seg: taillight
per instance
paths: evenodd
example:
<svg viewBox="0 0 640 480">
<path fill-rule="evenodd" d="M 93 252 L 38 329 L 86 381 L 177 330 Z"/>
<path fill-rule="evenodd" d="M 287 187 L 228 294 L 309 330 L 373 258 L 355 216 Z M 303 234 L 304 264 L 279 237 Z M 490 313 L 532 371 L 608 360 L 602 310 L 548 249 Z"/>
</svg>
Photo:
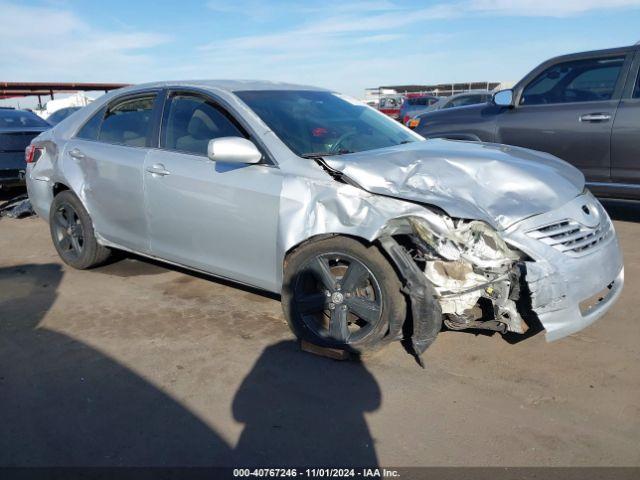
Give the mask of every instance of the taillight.
<svg viewBox="0 0 640 480">
<path fill-rule="evenodd" d="M 403 118 L 403 119 L 402 123 L 406 125 L 409 120 L 411 117 L 409 115 L 405 115 Z"/>
<path fill-rule="evenodd" d="M 43 153 L 44 149 L 40 147 L 36 147 L 35 145 L 28 145 L 25 151 L 25 159 L 27 164 L 32 163 L 36 163 Z"/>
</svg>

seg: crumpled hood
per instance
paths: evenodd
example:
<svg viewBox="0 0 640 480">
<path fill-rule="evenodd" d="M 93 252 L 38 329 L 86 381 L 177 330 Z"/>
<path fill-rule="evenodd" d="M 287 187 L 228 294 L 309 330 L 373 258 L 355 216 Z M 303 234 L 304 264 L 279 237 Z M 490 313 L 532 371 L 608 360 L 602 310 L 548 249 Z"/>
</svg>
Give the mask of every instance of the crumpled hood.
<svg viewBox="0 0 640 480">
<path fill-rule="evenodd" d="M 341 172 L 370 192 L 438 206 L 454 217 L 483 220 L 498 229 L 505 229 L 522 219 L 560 207 L 582 192 L 585 184 L 583 173 L 567 163 L 549 154 L 505 145 L 443 140 L 436 139 L 376 150 L 323 158 L 328 166 Z"/>
</svg>

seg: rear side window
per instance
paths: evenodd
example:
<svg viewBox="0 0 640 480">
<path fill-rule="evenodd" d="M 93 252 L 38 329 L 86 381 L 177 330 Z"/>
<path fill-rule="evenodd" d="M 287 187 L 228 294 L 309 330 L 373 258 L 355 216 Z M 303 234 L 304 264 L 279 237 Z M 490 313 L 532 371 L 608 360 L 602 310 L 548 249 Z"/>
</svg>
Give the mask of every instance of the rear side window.
<svg viewBox="0 0 640 480">
<path fill-rule="evenodd" d="M 426 98 L 409 98 L 407 101 L 408 105 L 415 106 L 424 106 L 428 105 L 428 99 Z"/>
<path fill-rule="evenodd" d="M 640 72 L 638 72 L 636 80 L 635 89 L 634 88 L 633 98 L 640 98 Z"/>
<path fill-rule="evenodd" d="M 107 107 L 103 107 L 103 108 L 97 111 L 83 126 L 76 135 L 77 139 L 78 138 L 89 140 L 97 140 L 101 123 L 105 112 Z"/>
<path fill-rule="evenodd" d="M 598 101 L 610 100 L 613 96 L 614 91 L 624 63 L 625 57 L 596 58 L 567 62 L 551 66 L 525 87 L 520 103 L 524 105 L 532 105 Z"/>
<path fill-rule="evenodd" d="M 487 95 L 479 94 L 471 95 L 462 96 L 458 98 L 452 100 L 445 108 L 464 106 L 478 104 L 483 103 L 487 101 Z"/>
<path fill-rule="evenodd" d="M 164 123 L 161 144 L 163 148 L 206 156 L 208 144 L 211 139 L 232 136 L 247 137 L 232 120 L 226 112 L 204 98 L 198 96 L 186 94 L 178 94 L 170 98 Z"/>
<path fill-rule="evenodd" d="M 146 146 L 151 126 L 151 121 L 155 94 L 150 96 L 138 97 L 124 100 L 116 104 L 108 109 L 103 121 L 99 132 L 98 139 L 103 142 L 120 144 L 130 146 L 142 147 Z"/>
</svg>

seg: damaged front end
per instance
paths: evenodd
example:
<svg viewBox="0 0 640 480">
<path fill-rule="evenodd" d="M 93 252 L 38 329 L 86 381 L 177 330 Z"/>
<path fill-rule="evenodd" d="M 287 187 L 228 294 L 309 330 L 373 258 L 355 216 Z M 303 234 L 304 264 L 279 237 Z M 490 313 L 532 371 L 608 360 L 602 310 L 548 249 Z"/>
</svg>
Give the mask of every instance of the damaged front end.
<svg viewBox="0 0 640 480">
<path fill-rule="evenodd" d="M 526 310 L 523 306 L 527 299 L 521 299 L 523 262 L 527 260 L 527 255 L 509 246 L 493 228 L 481 221 L 455 220 L 441 214 L 437 222 L 421 217 L 410 216 L 395 220 L 389 224 L 379 240 L 382 246 L 398 267 L 406 281 L 406 290 L 412 302 L 412 345 L 416 354 L 422 353 L 434 339 L 443 321 L 449 329 L 460 330 L 474 328 L 505 332 L 525 333 L 529 327 L 520 312 Z"/>
</svg>

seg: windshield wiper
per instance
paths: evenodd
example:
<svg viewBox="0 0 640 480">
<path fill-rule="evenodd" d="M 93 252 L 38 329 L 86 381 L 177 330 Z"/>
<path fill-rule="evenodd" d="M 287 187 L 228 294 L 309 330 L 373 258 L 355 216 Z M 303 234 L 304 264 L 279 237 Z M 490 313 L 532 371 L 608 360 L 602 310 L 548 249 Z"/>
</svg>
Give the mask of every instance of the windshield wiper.
<svg viewBox="0 0 640 480">
<path fill-rule="evenodd" d="M 347 150 L 339 150 L 341 151 L 333 152 L 314 152 L 303 154 L 300 156 L 303 158 L 316 158 L 330 156 L 334 156 L 351 153 L 355 153 L 354 152 Z"/>
</svg>

